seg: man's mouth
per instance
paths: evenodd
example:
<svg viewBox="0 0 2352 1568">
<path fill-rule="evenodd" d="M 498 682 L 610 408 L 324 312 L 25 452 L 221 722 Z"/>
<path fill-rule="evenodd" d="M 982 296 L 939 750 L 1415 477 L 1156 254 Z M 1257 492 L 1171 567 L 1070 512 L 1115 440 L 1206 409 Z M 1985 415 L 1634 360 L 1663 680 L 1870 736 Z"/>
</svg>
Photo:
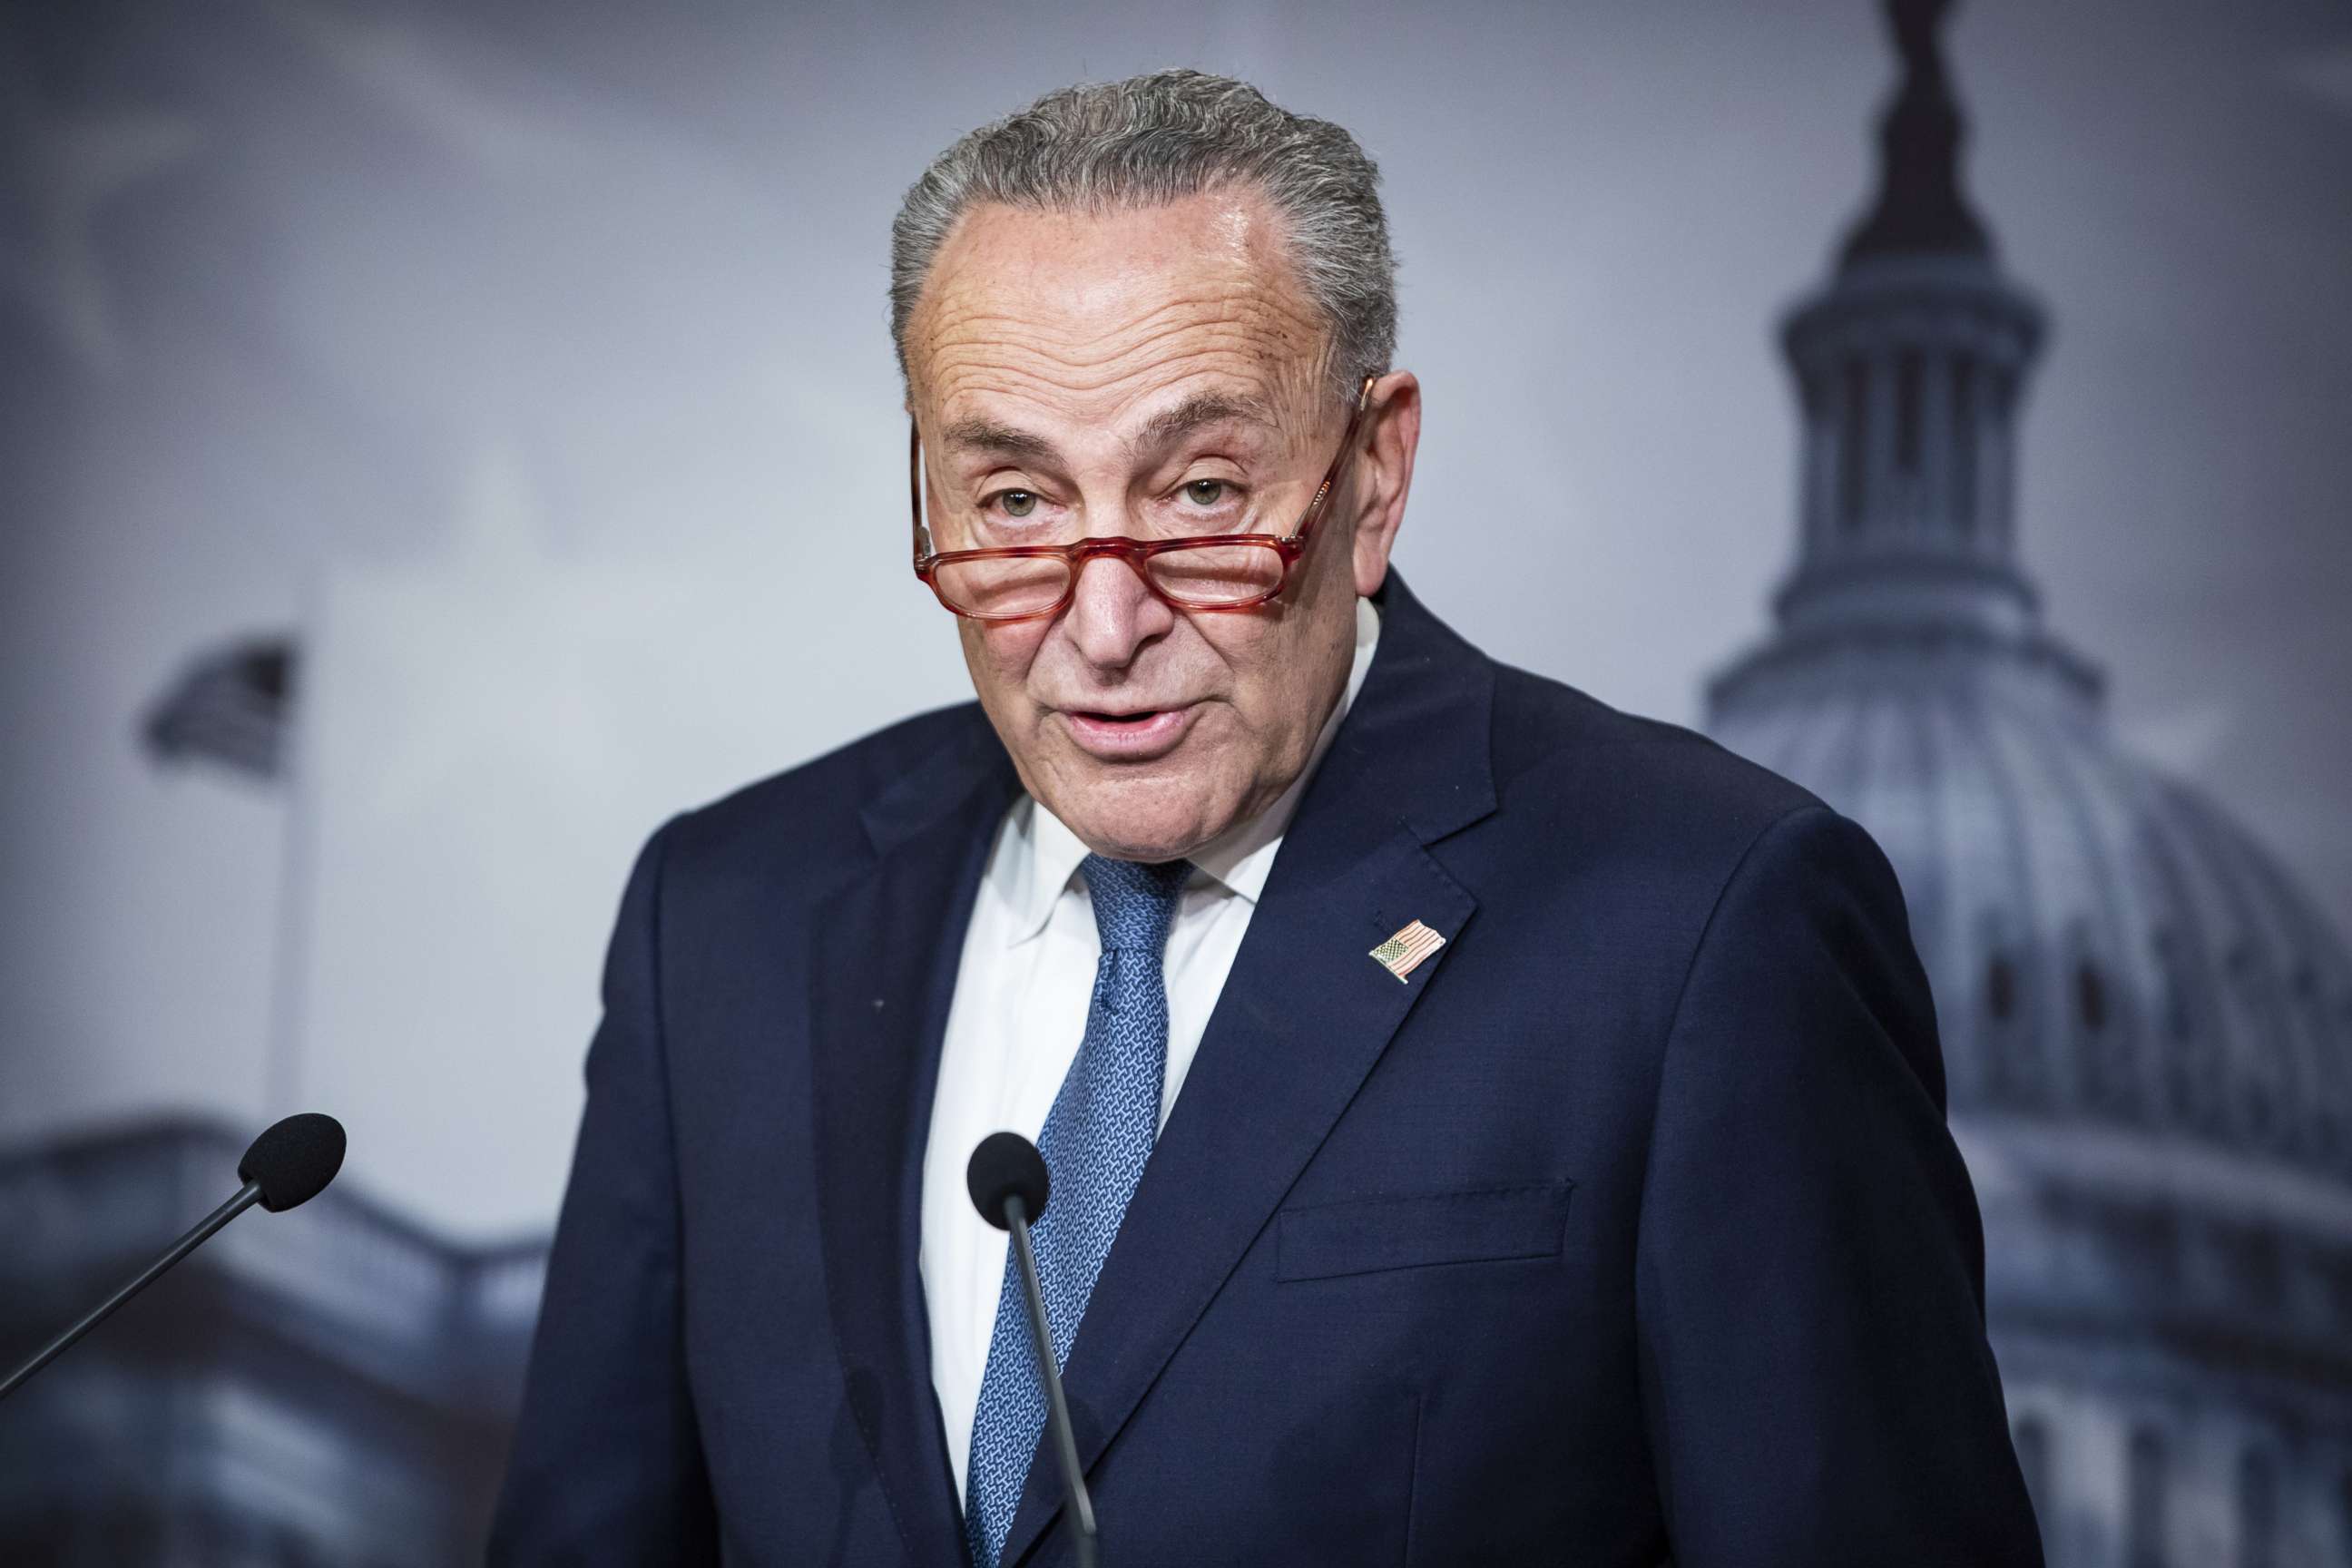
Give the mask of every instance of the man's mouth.
<svg viewBox="0 0 2352 1568">
<path fill-rule="evenodd" d="M 1192 704 L 1171 708 L 1065 710 L 1062 717 L 1080 749 L 1105 760 L 1147 760 L 1171 750 L 1190 726 L 1193 711 Z"/>
</svg>

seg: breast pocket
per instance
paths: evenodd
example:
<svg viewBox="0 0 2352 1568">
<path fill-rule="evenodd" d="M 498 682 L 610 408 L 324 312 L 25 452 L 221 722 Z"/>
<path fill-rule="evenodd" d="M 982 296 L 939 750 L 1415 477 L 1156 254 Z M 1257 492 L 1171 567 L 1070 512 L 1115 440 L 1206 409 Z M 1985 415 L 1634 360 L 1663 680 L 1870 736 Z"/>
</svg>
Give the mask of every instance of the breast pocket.
<svg viewBox="0 0 2352 1568">
<path fill-rule="evenodd" d="M 1286 1208 L 1277 1215 L 1277 1280 L 1303 1280 L 1427 1266 L 1557 1256 L 1560 1251 L 1572 1181 L 1350 1201 Z"/>
</svg>

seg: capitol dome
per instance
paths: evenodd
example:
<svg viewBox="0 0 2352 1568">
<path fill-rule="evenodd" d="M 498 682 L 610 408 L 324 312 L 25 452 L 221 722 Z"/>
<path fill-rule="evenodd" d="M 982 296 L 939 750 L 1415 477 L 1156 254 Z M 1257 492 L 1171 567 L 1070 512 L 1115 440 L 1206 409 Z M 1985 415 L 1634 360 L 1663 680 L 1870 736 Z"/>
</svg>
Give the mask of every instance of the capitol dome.
<svg viewBox="0 0 2352 1568">
<path fill-rule="evenodd" d="M 2352 963 L 2323 916 L 2272 856 L 2212 803 L 2118 751 L 2104 731 L 2096 676 L 2054 646 L 1933 626 L 1849 628 L 1843 636 L 1784 637 L 1718 679 L 1711 690 L 1717 736 L 1738 752 L 1805 784 L 1871 829 L 1899 871 L 1920 955 L 1933 975 L 1952 1108 L 2089 1121 L 2352 1180 Z"/>
<path fill-rule="evenodd" d="M 1781 333 L 1803 414 L 1798 563 L 1775 596 L 1775 631 L 1709 682 L 1709 730 L 1729 747 L 1808 786 L 1871 830 L 1896 868 L 1937 1003 L 1953 1133 L 1968 1161 L 1986 1223 L 1988 1323 L 2052 1568 L 2352 1565 L 2352 960 L 2328 921 L 2284 867 L 2212 802 L 2124 753 L 2106 732 L 2101 672 L 2051 631 L 2016 554 L 2014 431 L 2046 316 L 2005 273 L 1958 177 L 1962 124 L 1936 39 L 1946 0 L 1890 0 L 1905 77 L 1880 128 L 1881 185 L 1826 285 L 1790 311 Z"/>
</svg>

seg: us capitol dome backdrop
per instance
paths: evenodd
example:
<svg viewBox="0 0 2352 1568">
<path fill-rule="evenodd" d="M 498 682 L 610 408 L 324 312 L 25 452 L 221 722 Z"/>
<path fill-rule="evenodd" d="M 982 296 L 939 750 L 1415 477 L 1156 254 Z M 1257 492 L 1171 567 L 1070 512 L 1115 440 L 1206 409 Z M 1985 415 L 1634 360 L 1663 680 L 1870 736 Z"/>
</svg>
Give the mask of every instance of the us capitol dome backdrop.
<svg viewBox="0 0 2352 1568">
<path fill-rule="evenodd" d="M 1889 8 L 1905 74 L 1880 130 L 1881 186 L 1822 288 L 1791 310 L 1781 331 L 1802 415 L 1797 562 L 1775 596 L 1776 631 L 1709 683 L 1709 730 L 1727 745 L 1803 784 L 1871 830 L 1896 867 L 1937 1003 L 1951 1115 L 1985 1217 L 1990 1322 L 2015 1435 L 2053 1568 L 2282 1568 L 2352 1563 L 2352 965 L 2319 908 L 2248 833 L 2192 791 L 2119 752 L 2105 734 L 2101 671 L 2047 627 L 2018 555 L 2016 432 L 2046 317 L 2007 274 L 1958 175 L 1961 119 L 1937 46 L 1942 0 L 1896 0 Z"/>
<path fill-rule="evenodd" d="M 1960 182 L 1961 119 L 1937 45 L 1945 0 L 1891 0 L 1901 79 L 1880 129 L 1881 184 L 1822 289 L 1795 306 L 1782 330 L 1804 429 L 1795 566 L 1775 595 L 1776 630 L 1711 680 L 1708 725 L 1724 743 L 1806 784 L 1872 831 L 1897 868 L 1937 1005 L 1951 1121 L 1984 1213 L 1990 1321 L 2020 1456 L 2054 1568 L 2352 1568 L 2352 965 L 2315 904 L 2238 824 L 2109 743 L 2098 668 L 2049 629 L 2018 556 L 2017 431 L 2046 317 L 2010 277 Z M 499 1477 L 543 1271 L 545 1247 L 454 1247 L 343 1184 L 278 1226 L 234 1227 L 150 1294 L 143 1321 L 97 1336 L 14 1400 L 0 1432 L 0 1562 L 434 1567 L 477 1559 Z M 201 1212 L 244 1137 L 176 1119 L 0 1156 L 0 1208 L 16 1239 L 0 1258 L 0 1344 L 27 1351 L 170 1241 L 174 1214 Z"/>
</svg>

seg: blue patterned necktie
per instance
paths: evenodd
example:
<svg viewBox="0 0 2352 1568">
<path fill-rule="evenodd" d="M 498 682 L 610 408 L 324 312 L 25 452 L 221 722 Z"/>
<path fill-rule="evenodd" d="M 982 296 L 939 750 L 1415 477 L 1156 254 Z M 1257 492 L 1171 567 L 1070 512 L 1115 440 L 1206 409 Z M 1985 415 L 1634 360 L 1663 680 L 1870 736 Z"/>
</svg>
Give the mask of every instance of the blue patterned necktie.
<svg viewBox="0 0 2352 1568">
<path fill-rule="evenodd" d="M 1162 955 L 1190 862 L 1142 864 L 1088 855 L 1082 865 L 1102 946 L 1083 1041 L 1055 1100 L 1038 1142 L 1051 1177 L 1050 1200 L 1032 1233 L 1056 1364 L 1065 1365 L 1089 1296 L 1156 1140 L 1170 1030 Z M 972 1430 L 968 1468 L 966 1537 L 974 1568 L 996 1568 L 1044 1426 L 1045 1410 L 1013 1252 L 1010 1249 Z"/>
</svg>

